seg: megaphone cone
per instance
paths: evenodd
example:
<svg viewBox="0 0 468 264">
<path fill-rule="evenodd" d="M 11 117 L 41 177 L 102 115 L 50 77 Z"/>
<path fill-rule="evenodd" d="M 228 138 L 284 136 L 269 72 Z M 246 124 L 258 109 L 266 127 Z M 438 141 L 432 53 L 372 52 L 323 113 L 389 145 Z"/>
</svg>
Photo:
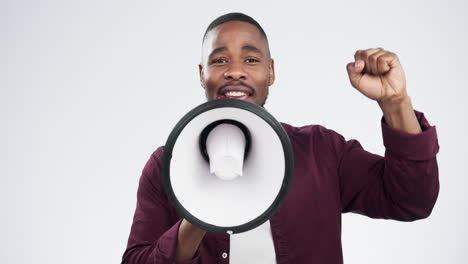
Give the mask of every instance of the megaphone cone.
<svg viewBox="0 0 468 264">
<path fill-rule="evenodd" d="M 190 222 L 207 231 L 219 233 L 238 233 L 250 230 L 264 223 L 278 210 L 285 198 L 293 181 L 294 169 L 293 151 L 287 134 L 279 122 L 263 108 L 247 101 L 235 99 L 220 99 L 205 103 L 188 112 L 176 125 L 169 136 L 164 149 L 162 169 L 163 182 L 168 198 L 179 214 Z"/>
</svg>

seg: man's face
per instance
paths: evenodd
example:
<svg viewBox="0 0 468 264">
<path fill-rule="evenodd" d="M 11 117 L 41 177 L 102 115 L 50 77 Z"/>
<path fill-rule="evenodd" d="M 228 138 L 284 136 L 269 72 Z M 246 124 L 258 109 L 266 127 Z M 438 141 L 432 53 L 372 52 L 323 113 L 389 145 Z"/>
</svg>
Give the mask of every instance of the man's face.
<svg viewBox="0 0 468 264">
<path fill-rule="evenodd" d="M 213 100 L 222 97 L 228 97 L 246 100 L 254 103 L 263 106 L 267 98 L 269 86 L 273 84 L 274 80 L 274 62 L 270 57 L 268 43 L 255 26 L 245 22 L 237 21 L 232 21 L 220 25 L 211 30 L 207 35 L 202 48 L 202 61 L 199 66 L 200 78 L 201 84 L 205 91 L 206 96 L 208 100 Z"/>
</svg>

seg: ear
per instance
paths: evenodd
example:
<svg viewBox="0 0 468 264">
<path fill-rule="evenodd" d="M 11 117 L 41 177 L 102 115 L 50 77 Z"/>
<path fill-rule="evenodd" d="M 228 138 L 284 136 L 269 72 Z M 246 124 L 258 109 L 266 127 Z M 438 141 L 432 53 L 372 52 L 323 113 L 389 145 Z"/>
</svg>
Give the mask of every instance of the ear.
<svg viewBox="0 0 468 264">
<path fill-rule="evenodd" d="M 199 67 L 199 69 L 200 83 L 203 89 L 204 88 L 205 90 L 204 81 L 204 71 L 203 66 L 200 62 Z"/>
<path fill-rule="evenodd" d="M 274 83 L 275 79 L 274 62 L 274 60 L 272 59 L 270 59 L 269 68 L 270 77 L 269 78 L 269 86 L 270 86 Z"/>
</svg>

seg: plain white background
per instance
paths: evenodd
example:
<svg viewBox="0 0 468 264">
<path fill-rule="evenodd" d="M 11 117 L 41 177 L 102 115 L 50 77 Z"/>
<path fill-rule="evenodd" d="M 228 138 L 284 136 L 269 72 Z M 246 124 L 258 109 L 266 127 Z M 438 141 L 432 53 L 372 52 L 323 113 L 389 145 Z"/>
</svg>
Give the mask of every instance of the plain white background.
<svg viewBox="0 0 468 264">
<path fill-rule="evenodd" d="M 272 86 L 266 107 L 277 119 L 294 125 L 319 124 L 335 130 L 349 139 L 358 139 L 366 150 L 379 154 L 384 153 L 379 122 L 382 114 L 377 104 L 363 96 L 350 85 L 345 68 L 357 49 L 382 47 L 398 54 L 406 73 L 408 92 L 416 109 L 424 112 L 429 122 L 437 127 L 440 149 L 438 157 L 441 188 L 439 198 L 431 216 L 427 219 L 410 223 L 371 219 L 358 215 L 343 215 L 343 243 L 345 263 L 464 263 L 468 257 L 467 199 L 466 195 L 467 115 L 468 5 L 464 0 L 434 1 L 295 1 L 196 1 L 190 2 L 150 1 L 52 1 L 0 0 L 0 114 L 1 120 L 0 195 L 0 258 L 2 263 L 119 263 L 125 248 L 136 203 L 136 192 L 141 170 L 155 148 L 163 144 L 176 122 L 188 111 L 206 100 L 197 75 L 202 35 L 208 23 L 221 14 L 236 11 L 244 12 L 258 20 L 268 34 L 276 69 L 276 83 Z"/>
</svg>

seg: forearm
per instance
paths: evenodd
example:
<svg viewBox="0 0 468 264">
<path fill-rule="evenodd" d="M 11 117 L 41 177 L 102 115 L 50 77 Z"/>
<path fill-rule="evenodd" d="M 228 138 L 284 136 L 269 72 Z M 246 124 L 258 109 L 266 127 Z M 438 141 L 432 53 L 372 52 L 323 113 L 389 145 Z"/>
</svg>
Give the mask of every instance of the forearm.
<svg viewBox="0 0 468 264">
<path fill-rule="evenodd" d="M 179 228 L 177 245 L 176 254 L 176 261 L 183 262 L 190 261 L 193 257 L 198 249 L 203 238 L 206 233 L 207 232 L 193 225 L 184 219 L 181 224 Z"/>
<path fill-rule="evenodd" d="M 341 192 L 343 212 L 357 212 L 375 218 L 394 219 L 404 221 L 411 221 L 427 217 L 432 211 L 439 192 L 438 171 L 436 156 L 439 148 L 435 126 L 431 126 L 421 112 L 414 111 L 416 119 L 424 132 L 412 134 L 395 129 L 381 122 L 382 128 L 383 142 L 386 149 L 384 159 L 379 155 L 370 153 L 364 150 L 357 140 L 346 141 L 343 137 L 337 138 L 335 145 L 340 146 L 337 153 L 343 153 L 339 158 L 340 162 L 339 169 L 339 177 L 342 188 Z"/>
<path fill-rule="evenodd" d="M 410 97 L 406 96 L 404 99 L 398 102 L 378 102 L 379 105 L 383 113 L 386 123 L 391 127 L 398 130 L 413 134 L 417 134 L 422 132 L 421 127 L 417 119 L 412 106 Z"/>
</svg>

